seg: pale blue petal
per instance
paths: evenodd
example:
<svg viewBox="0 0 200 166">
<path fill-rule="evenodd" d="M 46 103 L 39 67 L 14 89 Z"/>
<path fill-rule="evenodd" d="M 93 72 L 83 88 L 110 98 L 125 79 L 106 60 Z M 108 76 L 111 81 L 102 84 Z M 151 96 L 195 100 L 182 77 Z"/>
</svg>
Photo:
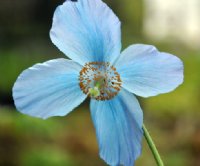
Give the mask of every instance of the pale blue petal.
<svg viewBox="0 0 200 166">
<path fill-rule="evenodd" d="M 100 153 L 101 158 L 106 161 L 106 163 L 113 166 L 117 166 L 121 164 L 125 166 L 133 166 L 135 160 L 141 153 L 141 142 L 143 135 L 142 127 L 143 121 L 143 114 L 139 104 L 136 98 L 130 93 L 122 89 L 116 97 L 111 100 L 103 101 L 91 100 L 91 113 L 92 117 L 96 130 L 99 145 Z"/>
<path fill-rule="evenodd" d="M 163 93 L 169 92 L 173 90 L 183 82 L 183 64 L 181 60 L 177 57 L 168 53 L 160 52 L 153 46 L 149 45 L 136 44 L 129 47 L 123 51 L 120 57 L 115 66 L 120 74 L 122 81 L 122 86 L 129 91 L 137 95 L 145 97 L 154 96 Z"/>
<path fill-rule="evenodd" d="M 52 28 L 50 32 L 50 36 L 53 43 L 64 53 L 70 58 L 75 61 L 83 65 L 87 62 L 98 61 L 114 62 L 120 54 L 121 46 L 121 35 L 120 22 L 116 16 L 108 6 L 100 0 L 79 0 L 76 2 L 66 1 L 65 3 L 57 8 L 54 14 Z"/>
<path fill-rule="evenodd" d="M 64 59 L 54 59 L 56 60 L 51 60 L 44 63 L 34 65 L 34 66 L 24 71 L 18 78 L 14 85 L 13 90 L 13 96 L 15 104 L 18 110 L 23 113 L 31 116 L 38 117 L 45 119 L 52 116 L 63 116 L 67 114 L 80 104 L 87 96 L 81 92 L 79 85 L 78 76 L 81 69 L 80 65 L 70 60 Z"/>
</svg>

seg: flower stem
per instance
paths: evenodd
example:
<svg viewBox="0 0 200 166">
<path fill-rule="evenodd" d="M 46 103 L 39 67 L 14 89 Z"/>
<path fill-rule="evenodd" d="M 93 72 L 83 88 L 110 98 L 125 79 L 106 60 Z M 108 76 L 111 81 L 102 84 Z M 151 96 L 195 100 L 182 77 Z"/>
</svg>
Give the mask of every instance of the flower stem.
<svg viewBox="0 0 200 166">
<path fill-rule="evenodd" d="M 155 161 L 156 159 L 157 166 L 164 166 L 163 162 L 155 145 L 149 133 L 144 124 L 143 125 L 144 136 L 152 153 L 154 157 Z"/>
</svg>

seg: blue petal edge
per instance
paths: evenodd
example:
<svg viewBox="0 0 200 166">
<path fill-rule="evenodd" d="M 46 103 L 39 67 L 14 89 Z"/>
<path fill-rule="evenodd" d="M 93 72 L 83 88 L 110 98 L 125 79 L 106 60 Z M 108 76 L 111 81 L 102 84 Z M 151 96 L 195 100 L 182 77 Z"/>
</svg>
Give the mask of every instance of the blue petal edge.
<svg viewBox="0 0 200 166">
<path fill-rule="evenodd" d="M 44 63 L 37 64 L 30 68 L 24 71 L 18 78 L 14 85 L 13 90 L 13 98 L 16 106 L 18 110 L 22 113 L 35 117 L 43 118 L 44 119 L 48 118 L 52 116 L 63 116 L 67 114 L 85 100 L 87 96 L 83 94 L 79 86 L 78 75 L 81 69 L 80 65 L 70 60 L 64 59 L 54 59 L 56 60 L 51 60 Z"/>
<path fill-rule="evenodd" d="M 52 27 L 50 31 L 50 37 L 53 43 L 65 54 L 70 58 L 75 61 L 82 65 L 88 62 L 99 61 L 110 62 L 111 64 L 119 57 L 121 49 L 121 24 L 119 20 L 110 8 L 104 3 L 100 0 L 78 0 L 78 2 L 67 1 L 62 5 L 57 8 L 54 14 Z"/>
<path fill-rule="evenodd" d="M 169 92 L 173 90 L 181 84 L 182 84 L 184 76 L 183 75 L 183 64 L 181 60 L 177 57 L 171 54 L 163 52 L 159 52 L 154 46 L 141 44 L 136 44 L 130 46 L 124 50 L 115 65 L 121 77 L 122 81 L 122 86 L 129 91 L 137 95 L 144 97 L 154 96 L 160 94 Z"/>
<path fill-rule="evenodd" d="M 143 113 L 137 100 L 132 94 L 122 89 L 116 97 L 111 100 L 105 101 L 101 101 L 91 100 L 90 109 L 91 107 L 91 114 L 96 130 L 96 134 L 98 139 L 100 154 L 101 158 L 108 164 L 114 166 L 121 164 L 125 166 L 133 166 L 134 162 L 138 157 L 141 153 L 141 141 L 143 137 L 143 132 L 142 128 L 143 122 Z"/>
</svg>

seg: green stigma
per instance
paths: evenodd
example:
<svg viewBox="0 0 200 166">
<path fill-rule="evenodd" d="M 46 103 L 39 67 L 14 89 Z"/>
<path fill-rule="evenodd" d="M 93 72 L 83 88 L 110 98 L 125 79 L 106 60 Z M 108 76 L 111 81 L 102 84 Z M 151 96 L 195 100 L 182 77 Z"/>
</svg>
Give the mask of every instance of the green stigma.
<svg viewBox="0 0 200 166">
<path fill-rule="evenodd" d="M 95 98 L 99 96 L 100 96 L 100 92 L 98 87 L 96 86 L 94 87 L 89 89 L 89 93 L 91 97 Z"/>
</svg>

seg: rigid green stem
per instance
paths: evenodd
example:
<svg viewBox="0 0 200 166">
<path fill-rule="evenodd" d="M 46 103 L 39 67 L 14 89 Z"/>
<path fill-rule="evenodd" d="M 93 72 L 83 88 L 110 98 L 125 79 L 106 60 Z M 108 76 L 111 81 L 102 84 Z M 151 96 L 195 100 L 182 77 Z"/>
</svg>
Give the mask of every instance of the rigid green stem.
<svg viewBox="0 0 200 166">
<path fill-rule="evenodd" d="M 164 166 L 163 162 L 155 145 L 149 133 L 144 124 L 143 125 L 144 136 L 152 153 L 155 159 L 158 166 Z"/>
</svg>

